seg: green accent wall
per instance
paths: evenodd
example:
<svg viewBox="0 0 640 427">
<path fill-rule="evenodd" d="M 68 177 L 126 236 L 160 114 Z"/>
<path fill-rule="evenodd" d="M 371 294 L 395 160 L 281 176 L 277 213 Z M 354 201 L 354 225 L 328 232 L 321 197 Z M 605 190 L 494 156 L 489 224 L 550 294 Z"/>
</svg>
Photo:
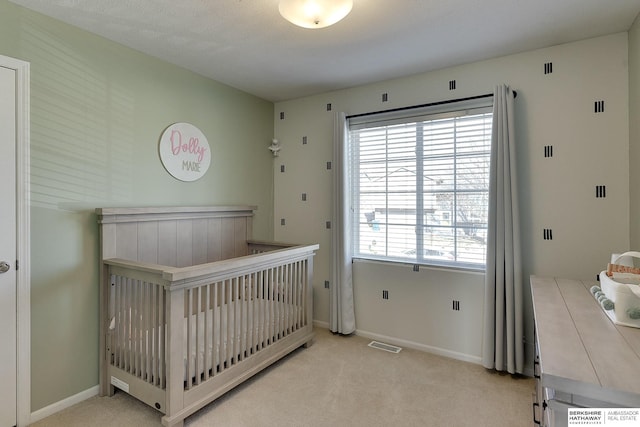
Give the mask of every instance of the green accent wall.
<svg viewBox="0 0 640 427">
<path fill-rule="evenodd" d="M 8 2 L 0 0 L 0 54 L 31 62 L 31 293 L 32 412 L 94 387 L 98 382 L 98 233 L 94 208 L 109 206 L 150 206 L 248 204 L 259 206 L 254 223 L 254 238 L 270 240 L 273 236 L 273 158 L 267 148 L 274 133 L 272 103 Z M 158 141 L 163 130 L 174 122 L 188 122 L 198 127 L 207 137 L 212 153 L 211 168 L 201 180 L 189 183 L 177 181 L 164 170 L 158 155 Z"/>
</svg>

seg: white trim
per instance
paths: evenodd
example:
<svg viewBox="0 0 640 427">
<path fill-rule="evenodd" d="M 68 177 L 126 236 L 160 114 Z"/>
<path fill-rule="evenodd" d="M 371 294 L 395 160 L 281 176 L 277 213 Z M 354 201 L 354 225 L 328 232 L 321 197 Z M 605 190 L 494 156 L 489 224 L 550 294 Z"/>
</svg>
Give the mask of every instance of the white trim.
<svg viewBox="0 0 640 427">
<path fill-rule="evenodd" d="M 30 63 L 0 55 L 0 66 L 15 70 L 17 79 L 16 90 L 17 101 L 16 112 L 16 179 L 17 257 L 19 264 L 17 272 L 17 409 L 17 426 L 27 426 L 30 422 L 31 392 L 31 374 L 30 365 L 31 361 L 30 298 L 30 185 Z"/>
<path fill-rule="evenodd" d="M 313 320 L 313 323 L 314 327 L 317 327 L 325 329 L 330 329 L 329 324 L 328 322 L 316 320 Z"/>
<path fill-rule="evenodd" d="M 431 346 L 415 342 L 365 331 L 357 329 L 355 333 L 358 337 L 359 336 L 403 347 L 422 351 L 462 361 L 481 365 L 482 360 L 480 356 L 476 356 Z"/>
<path fill-rule="evenodd" d="M 482 360 L 481 356 L 476 356 L 431 346 L 415 342 L 379 334 L 367 331 L 356 329 L 355 335 L 362 337 L 387 343 L 407 348 L 409 348 L 434 354 L 451 358 L 457 360 L 468 362 L 481 365 L 482 364 Z M 329 329 L 329 324 L 330 323 L 318 320 L 313 320 L 314 327 Z"/>
<path fill-rule="evenodd" d="M 70 407 L 90 398 L 98 395 L 99 387 L 97 384 L 96 386 L 62 400 L 36 411 L 31 414 L 31 423 L 34 423 L 54 414 Z"/>
</svg>

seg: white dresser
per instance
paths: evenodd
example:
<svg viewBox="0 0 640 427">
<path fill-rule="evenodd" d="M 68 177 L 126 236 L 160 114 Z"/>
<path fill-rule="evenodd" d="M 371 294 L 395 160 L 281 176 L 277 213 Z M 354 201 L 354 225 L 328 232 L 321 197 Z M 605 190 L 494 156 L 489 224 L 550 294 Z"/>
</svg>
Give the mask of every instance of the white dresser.
<svg viewBox="0 0 640 427">
<path fill-rule="evenodd" d="M 531 276 L 531 288 L 535 320 L 536 356 L 534 371 L 537 378 L 537 394 L 534 399 L 534 423 L 554 427 L 567 426 L 567 409 L 574 407 L 625 407 L 640 408 L 640 329 L 616 325 L 608 318 L 589 291 L 597 282 Z"/>
</svg>

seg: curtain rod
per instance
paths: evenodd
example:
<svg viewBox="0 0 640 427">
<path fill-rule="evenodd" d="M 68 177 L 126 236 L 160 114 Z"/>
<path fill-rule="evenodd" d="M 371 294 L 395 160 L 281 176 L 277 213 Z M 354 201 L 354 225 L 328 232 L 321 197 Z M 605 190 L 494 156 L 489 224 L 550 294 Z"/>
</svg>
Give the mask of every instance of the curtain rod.
<svg viewBox="0 0 640 427">
<path fill-rule="evenodd" d="M 358 117 L 363 117 L 371 115 L 407 110 L 418 108 L 428 107 L 452 103 L 471 100 L 484 98 L 493 97 L 492 93 L 487 94 L 455 99 L 443 101 L 439 101 L 435 102 L 417 105 L 392 109 L 378 111 L 363 113 L 346 116 L 347 119 Z M 517 96 L 517 92 L 513 91 L 514 98 L 518 97 Z"/>
</svg>

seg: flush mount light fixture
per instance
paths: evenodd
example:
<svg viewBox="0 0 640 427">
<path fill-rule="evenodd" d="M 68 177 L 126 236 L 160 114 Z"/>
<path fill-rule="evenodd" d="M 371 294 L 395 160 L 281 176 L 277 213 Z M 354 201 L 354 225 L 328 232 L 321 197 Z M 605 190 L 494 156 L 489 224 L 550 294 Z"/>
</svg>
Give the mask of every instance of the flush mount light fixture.
<svg viewBox="0 0 640 427">
<path fill-rule="evenodd" d="M 334 24 L 341 20 L 351 11 L 353 4 L 353 0 L 280 0 L 279 7 L 279 11 L 282 16 L 289 21 L 298 26 L 312 29 L 323 28 Z"/>
</svg>

